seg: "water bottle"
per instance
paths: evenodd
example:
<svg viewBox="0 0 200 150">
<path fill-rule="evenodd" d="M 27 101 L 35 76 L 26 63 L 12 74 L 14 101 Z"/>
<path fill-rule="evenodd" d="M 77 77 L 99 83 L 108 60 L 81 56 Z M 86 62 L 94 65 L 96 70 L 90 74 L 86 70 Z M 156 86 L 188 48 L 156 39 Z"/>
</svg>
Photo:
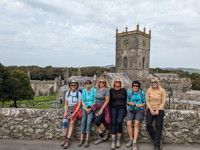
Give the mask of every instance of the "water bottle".
<svg viewBox="0 0 200 150">
<path fill-rule="evenodd" d="M 99 116 L 98 111 L 95 115 L 95 116 Z"/>
<path fill-rule="evenodd" d="M 63 119 L 62 126 L 64 130 L 67 126 L 68 120 L 67 116 L 66 115 L 66 118 Z"/>
</svg>

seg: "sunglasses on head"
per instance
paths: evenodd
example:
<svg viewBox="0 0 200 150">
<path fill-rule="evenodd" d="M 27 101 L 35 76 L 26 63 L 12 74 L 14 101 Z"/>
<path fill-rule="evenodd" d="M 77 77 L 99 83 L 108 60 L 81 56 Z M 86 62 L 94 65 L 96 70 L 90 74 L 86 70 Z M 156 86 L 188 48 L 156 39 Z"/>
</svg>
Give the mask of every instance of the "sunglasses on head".
<svg viewBox="0 0 200 150">
<path fill-rule="evenodd" d="M 140 87 L 137 85 L 133 85 L 133 87 Z"/>
<path fill-rule="evenodd" d="M 121 81 L 115 81 L 115 83 L 121 83 Z"/>
<path fill-rule="evenodd" d="M 92 84 L 88 82 L 87 82 L 84 84 Z"/>
<path fill-rule="evenodd" d="M 151 81 L 151 84 L 156 83 L 158 82 L 156 81 Z"/>
<path fill-rule="evenodd" d="M 76 85 L 69 85 L 72 86 L 78 86 Z"/>
<path fill-rule="evenodd" d="M 102 84 L 106 83 L 103 81 L 99 81 L 99 83 L 104 83 Z"/>
</svg>

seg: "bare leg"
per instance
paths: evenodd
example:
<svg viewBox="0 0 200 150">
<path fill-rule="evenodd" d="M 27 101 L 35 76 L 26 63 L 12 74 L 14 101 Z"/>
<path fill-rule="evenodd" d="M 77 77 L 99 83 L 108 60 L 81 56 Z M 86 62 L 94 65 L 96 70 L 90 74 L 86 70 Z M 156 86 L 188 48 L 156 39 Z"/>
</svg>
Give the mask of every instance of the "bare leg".
<svg viewBox="0 0 200 150">
<path fill-rule="evenodd" d="M 79 140 L 83 140 L 83 138 L 84 134 L 81 134 L 81 139 Z"/>
<path fill-rule="evenodd" d="M 75 122 L 74 120 L 71 120 L 69 128 L 68 135 L 67 137 L 70 138 L 72 133 Z"/>
<path fill-rule="evenodd" d="M 63 129 L 63 136 L 66 136 L 67 134 L 67 129 Z"/>
<path fill-rule="evenodd" d="M 105 128 L 103 124 L 101 122 L 101 125 L 99 127 L 99 133 L 104 133 L 101 131 L 105 130 Z"/>
<path fill-rule="evenodd" d="M 134 141 L 136 142 L 138 137 L 139 131 L 139 127 L 140 121 L 135 120 L 134 129 Z"/>
<path fill-rule="evenodd" d="M 86 137 L 87 142 L 89 139 L 89 134 L 87 132 Z"/>
<path fill-rule="evenodd" d="M 116 133 L 118 134 L 116 135 L 121 137 L 122 133 Z"/>
<path fill-rule="evenodd" d="M 133 133 L 131 125 L 132 125 L 132 121 L 127 121 L 127 129 L 130 139 L 133 139 Z"/>
</svg>

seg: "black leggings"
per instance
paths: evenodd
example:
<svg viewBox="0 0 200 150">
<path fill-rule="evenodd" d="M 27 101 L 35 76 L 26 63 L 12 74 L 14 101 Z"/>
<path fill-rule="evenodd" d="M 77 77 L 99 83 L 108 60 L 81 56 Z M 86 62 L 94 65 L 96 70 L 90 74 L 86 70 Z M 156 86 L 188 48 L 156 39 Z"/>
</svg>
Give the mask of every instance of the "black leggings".
<svg viewBox="0 0 200 150">
<path fill-rule="evenodd" d="M 100 123 L 104 124 L 104 120 L 106 120 L 104 118 L 105 114 L 105 110 L 103 110 L 102 114 L 98 116 L 97 115 L 95 119 L 95 123 L 98 127 L 102 124 Z"/>
</svg>

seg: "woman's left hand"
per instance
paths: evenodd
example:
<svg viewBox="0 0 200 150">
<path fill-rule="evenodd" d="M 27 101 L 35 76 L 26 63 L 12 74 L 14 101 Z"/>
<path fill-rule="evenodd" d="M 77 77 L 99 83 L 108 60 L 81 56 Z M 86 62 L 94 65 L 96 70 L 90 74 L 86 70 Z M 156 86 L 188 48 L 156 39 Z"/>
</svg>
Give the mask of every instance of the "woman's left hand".
<svg viewBox="0 0 200 150">
<path fill-rule="evenodd" d="M 71 115 L 71 119 L 73 119 L 76 113 L 74 113 Z"/>
<path fill-rule="evenodd" d="M 98 113 L 100 116 L 102 114 L 103 110 L 101 108 Z"/>
<path fill-rule="evenodd" d="M 139 108 L 143 106 L 142 104 L 138 104 L 136 108 Z"/>
</svg>

